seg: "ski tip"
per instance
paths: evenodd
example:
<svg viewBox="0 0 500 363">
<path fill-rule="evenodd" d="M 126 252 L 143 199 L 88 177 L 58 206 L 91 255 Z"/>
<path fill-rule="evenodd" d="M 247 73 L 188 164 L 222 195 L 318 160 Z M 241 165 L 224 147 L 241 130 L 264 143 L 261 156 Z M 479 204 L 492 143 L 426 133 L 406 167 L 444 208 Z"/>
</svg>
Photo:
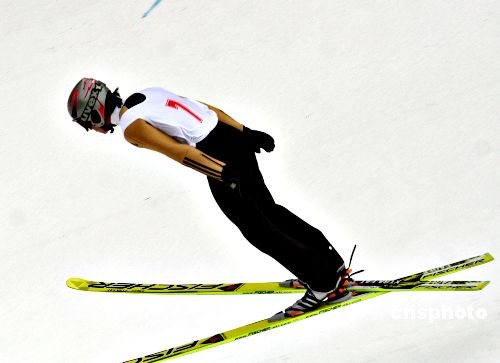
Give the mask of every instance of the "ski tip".
<svg viewBox="0 0 500 363">
<path fill-rule="evenodd" d="M 78 290 L 85 290 L 85 288 L 87 285 L 87 280 L 86 280 L 79 278 L 70 278 L 66 281 L 66 285 L 70 288 Z"/>
<path fill-rule="evenodd" d="M 494 257 L 488 252 L 489 253 L 485 253 L 484 256 L 483 254 L 484 258 L 487 262 L 495 260 L 494 259 Z"/>
</svg>

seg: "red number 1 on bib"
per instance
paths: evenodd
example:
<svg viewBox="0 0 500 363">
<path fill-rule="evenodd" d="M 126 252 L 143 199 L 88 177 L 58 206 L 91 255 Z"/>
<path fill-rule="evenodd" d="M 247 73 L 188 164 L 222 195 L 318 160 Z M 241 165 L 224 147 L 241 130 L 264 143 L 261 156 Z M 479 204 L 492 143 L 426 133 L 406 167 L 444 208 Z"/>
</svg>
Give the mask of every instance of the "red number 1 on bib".
<svg viewBox="0 0 500 363">
<path fill-rule="evenodd" d="M 179 108 L 183 110 L 188 113 L 196 119 L 201 123 L 203 122 L 203 120 L 193 112 L 185 106 L 182 104 L 174 100 L 169 100 L 171 99 L 167 100 L 166 105 L 168 107 L 170 107 L 178 110 Z"/>
</svg>

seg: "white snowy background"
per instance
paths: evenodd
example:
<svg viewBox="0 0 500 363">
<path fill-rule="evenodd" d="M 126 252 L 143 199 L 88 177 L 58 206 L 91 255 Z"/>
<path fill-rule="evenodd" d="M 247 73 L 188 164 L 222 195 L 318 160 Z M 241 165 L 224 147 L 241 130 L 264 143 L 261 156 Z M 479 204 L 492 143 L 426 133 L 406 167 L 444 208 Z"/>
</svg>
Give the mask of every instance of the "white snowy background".
<svg viewBox="0 0 500 363">
<path fill-rule="evenodd" d="M 12 1 L 0 0 L 0 162 L 1 317 L 0 356 L 1 362 L 118 362 L 166 349 L 264 318 L 291 304 L 299 296 L 158 296 L 87 293 L 68 289 L 64 281 L 72 276 L 105 281 L 195 283 L 285 280 L 291 274 L 251 246 L 219 211 L 203 177 L 161 155 L 129 146 L 119 132 L 109 135 L 86 133 L 69 119 L 66 108 L 68 93 L 81 77 L 95 77 L 120 90 L 124 97 L 143 87 L 158 85 L 219 107 L 247 126 L 269 132 L 276 140 L 275 152 L 259 156 L 260 165 L 275 199 L 321 230 L 347 260 L 354 244 L 358 244 L 353 267 L 366 269 L 361 278 L 393 278 L 486 252 L 500 258 L 500 2 L 492 0 L 306 1 L 223 0 L 213 1 L 164 0 L 144 18 L 154 1 Z M 497 362 L 500 358 L 499 262 L 495 262 L 449 277 L 493 281 L 481 292 L 434 293 L 394 293 L 199 353 L 177 359 L 181 362 Z M 475 314 L 464 319 L 442 317 L 432 322 L 424 317 L 436 309 L 446 309 L 461 317 L 465 308 Z M 402 319 L 401 311 L 421 311 L 421 319 Z"/>
</svg>

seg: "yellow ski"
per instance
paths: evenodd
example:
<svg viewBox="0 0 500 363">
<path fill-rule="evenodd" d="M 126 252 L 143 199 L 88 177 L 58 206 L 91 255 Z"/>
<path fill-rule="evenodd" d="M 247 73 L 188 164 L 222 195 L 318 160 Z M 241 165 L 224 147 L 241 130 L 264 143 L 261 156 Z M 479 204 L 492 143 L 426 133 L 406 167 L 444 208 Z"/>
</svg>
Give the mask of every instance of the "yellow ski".
<svg viewBox="0 0 500 363">
<path fill-rule="evenodd" d="M 388 293 L 388 291 L 380 292 L 365 292 L 357 293 L 352 299 L 334 304 L 330 305 L 324 305 L 313 311 L 300 315 L 296 317 L 272 322 L 266 319 L 244 326 L 240 327 L 186 344 L 161 351 L 156 353 L 126 361 L 125 363 L 158 362 L 196 352 L 240 339 L 295 322 L 358 302 L 382 295 Z M 487 253 L 486 254 L 470 258 L 447 265 L 435 268 L 401 278 L 400 282 L 424 281 L 437 278 L 483 264 L 492 261 L 494 257 Z"/>
<path fill-rule="evenodd" d="M 305 293 L 304 287 L 289 287 L 277 282 L 241 283 L 199 284 L 169 284 L 135 283 L 99 282 L 76 278 L 71 278 L 67 280 L 67 286 L 74 289 L 82 291 L 146 294 L 193 295 L 219 295 L 242 294 L 267 294 L 290 293 Z M 355 286 L 350 286 L 346 289 L 352 292 L 413 291 L 471 291 L 483 289 L 490 281 L 408 281 L 404 282 L 399 280 L 357 280 Z"/>
</svg>

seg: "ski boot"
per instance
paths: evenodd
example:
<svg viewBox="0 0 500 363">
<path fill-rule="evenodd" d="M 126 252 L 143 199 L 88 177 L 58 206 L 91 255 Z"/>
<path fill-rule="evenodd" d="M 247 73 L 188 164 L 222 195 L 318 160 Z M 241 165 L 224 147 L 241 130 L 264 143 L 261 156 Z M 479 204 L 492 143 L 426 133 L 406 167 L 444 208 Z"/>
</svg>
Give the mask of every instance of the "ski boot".
<svg viewBox="0 0 500 363">
<path fill-rule="evenodd" d="M 283 319 L 296 317 L 310 311 L 314 310 L 323 304 L 331 304 L 351 299 L 352 293 L 346 290 L 346 288 L 349 284 L 350 277 L 349 276 L 349 270 L 345 269 L 344 264 L 341 269 L 342 273 L 338 280 L 336 287 L 334 289 L 327 292 L 319 292 L 313 290 L 305 284 L 305 286 L 300 282 L 296 280 L 289 280 L 291 285 L 287 285 L 290 287 L 306 287 L 306 292 L 304 296 L 289 307 L 283 311 L 276 314 L 268 320 L 271 321 L 278 321 Z"/>
<path fill-rule="evenodd" d="M 303 288 L 307 288 L 306 292 L 304 296 L 289 307 L 283 311 L 277 313 L 268 320 L 272 322 L 295 317 L 314 310 L 324 304 L 333 304 L 348 300 L 352 297 L 352 293 L 347 290 L 347 287 L 351 285 L 355 285 L 355 283 L 351 276 L 363 271 L 363 270 L 352 273 L 350 266 L 356 246 L 355 246 L 352 252 L 348 269 L 346 269 L 344 264 L 337 271 L 338 277 L 335 288 L 327 292 L 319 292 L 312 289 L 305 283 L 297 279 L 287 280 L 279 284 L 284 287 Z"/>
</svg>

